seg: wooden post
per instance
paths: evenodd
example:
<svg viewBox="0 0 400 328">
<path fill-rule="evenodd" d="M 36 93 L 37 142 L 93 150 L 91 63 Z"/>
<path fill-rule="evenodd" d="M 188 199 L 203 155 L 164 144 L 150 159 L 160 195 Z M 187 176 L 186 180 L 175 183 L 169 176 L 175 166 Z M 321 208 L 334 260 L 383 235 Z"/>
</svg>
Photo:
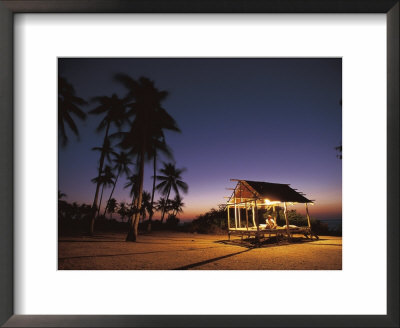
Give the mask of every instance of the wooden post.
<svg viewBox="0 0 400 328">
<path fill-rule="evenodd" d="M 237 228 L 237 211 L 236 196 L 236 191 L 237 185 L 236 185 L 233 191 L 234 207 L 235 224 L 235 231 Z"/>
<path fill-rule="evenodd" d="M 286 224 L 288 237 L 289 239 L 291 238 L 290 234 L 289 221 L 288 223 L 287 212 L 287 206 L 285 201 L 284 203 L 284 213 Z"/>
<path fill-rule="evenodd" d="M 256 226 L 255 217 L 254 205 L 252 205 L 252 213 L 253 227 Z"/>
<path fill-rule="evenodd" d="M 246 216 L 246 227 L 248 231 L 248 213 L 247 202 L 245 202 L 245 206 Z"/>
<path fill-rule="evenodd" d="M 256 225 L 257 227 L 256 240 L 257 244 L 259 241 L 259 224 L 258 215 L 257 202 L 258 201 L 254 200 L 254 209 Z"/>
<path fill-rule="evenodd" d="M 238 225 L 240 229 L 241 227 L 241 208 L 239 204 L 238 209 Z"/>
<path fill-rule="evenodd" d="M 237 229 L 237 212 L 236 197 L 235 199 L 235 203 L 234 207 L 235 211 L 235 229 Z"/>
<path fill-rule="evenodd" d="M 310 218 L 308 208 L 308 203 L 305 203 L 306 212 L 308 223 L 308 227 L 311 228 Z"/>
<path fill-rule="evenodd" d="M 227 230 L 228 236 L 228 240 L 230 240 L 230 207 L 228 204 L 227 209 L 227 214 L 228 228 L 228 232 Z"/>
<path fill-rule="evenodd" d="M 240 204 L 238 208 L 238 223 L 240 229 L 241 227 L 241 206 L 240 208 L 242 201 L 241 186 L 241 182 L 239 182 L 239 186 L 240 190 L 239 188 L 240 200 Z"/>
<path fill-rule="evenodd" d="M 227 209 L 227 214 L 228 228 L 228 232 L 230 228 L 230 208 L 228 204 Z"/>
<path fill-rule="evenodd" d="M 257 206 L 257 202 L 255 199 L 254 203 L 255 213 L 255 218 L 257 229 L 257 233 L 259 230 L 259 226 L 258 211 Z"/>
<path fill-rule="evenodd" d="M 273 216 L 275 224 L 275 226 L 277 226 L 277 222 L 276 209 L 275 205 L 273 205 Z"/>
</svg>

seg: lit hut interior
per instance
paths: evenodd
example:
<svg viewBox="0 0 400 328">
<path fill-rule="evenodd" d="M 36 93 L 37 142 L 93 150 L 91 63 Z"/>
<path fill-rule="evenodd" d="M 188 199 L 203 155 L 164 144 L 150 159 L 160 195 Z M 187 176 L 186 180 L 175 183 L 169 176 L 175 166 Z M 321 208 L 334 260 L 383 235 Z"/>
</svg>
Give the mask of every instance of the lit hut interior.
<svg viewBox="0 0 400 328">
<path fill-rule="evenodd" d="M 286 236 L 290 239 L 293 234 L 300 234 L 311 239 L 314 237 L 318 239 L 318 237 L 311 229 L 311 225 L 308 204 L 313 204 L 313 200 L 307 199 L 303 193 L 292 188 L 287 184 L 283 184 L 245 180 L 231 179 L 237 183 L 233 190 L 232 195 L 228 197 L 227 206 L 228 234 L 229 240 L 231 235 L 249 236 L 254 236 L 258 240 L 263 237 L 270 236 L 275 236 L 279 238 Z M 307 226 L 300 226 L 290 225 L 288 219 L 288 206 L 299 203 L 305 204 L 305 208 L 307 220 Z M 280 208 L 283 208 L 284 218 L 286 224 L 282 226 L 277 225 L 277 220 Z M 260 210 L 266 213 L 272 213 L 266 218 L 261 219 L 259 213 Z"/>
</svg>

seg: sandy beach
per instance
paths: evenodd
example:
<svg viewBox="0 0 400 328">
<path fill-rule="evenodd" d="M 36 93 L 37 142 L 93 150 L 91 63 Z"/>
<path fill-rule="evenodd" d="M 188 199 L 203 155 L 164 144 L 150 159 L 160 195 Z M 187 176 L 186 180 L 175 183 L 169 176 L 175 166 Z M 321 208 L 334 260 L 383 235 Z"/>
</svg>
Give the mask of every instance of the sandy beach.
<svg viewBox="0 0 400 328">
<path fill-rule="evenodd" d="M 342 270 L 342 237 L 320 236 L 319 240 L 308 240 L 296 235 L 292 243 L 282 242 L 278 244 L 274 242 L 267 242 L 256 248 L 249 242 L 241 242 L 240 238 L 233 236 L 229 242 L 226 235 L 210 235 L 169 232 L 153 232 L 149 234 L 140 235 L 137 243 L 125 242 L 125 233 L 99 233 L 92 237 L 86 236 L 60 237 L 58 245 L 58 269 L 63 270 L 184 270 L 190 269 L 199 270 Z"/>
</svg>

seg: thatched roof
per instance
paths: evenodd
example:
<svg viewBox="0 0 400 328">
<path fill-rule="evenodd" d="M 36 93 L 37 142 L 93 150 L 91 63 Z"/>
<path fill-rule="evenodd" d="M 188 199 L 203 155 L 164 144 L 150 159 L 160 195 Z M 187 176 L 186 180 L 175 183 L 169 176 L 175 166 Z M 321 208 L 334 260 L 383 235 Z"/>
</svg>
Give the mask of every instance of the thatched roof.
<svg viewBox="0 0 400 328">
<path fill-rule="evenodd" d="M 270 201 L 290 202 L 305 203 L 312 203 L 312 201 L 308 199 L 301 193 L 291 188 L 288 184 L 283 184 L 266 182 L 243 180 L 235 180 L 242 184 L 243 188 L 236 188 L 235 198 L 248 198 L 267 199 Z"/>
</svg>

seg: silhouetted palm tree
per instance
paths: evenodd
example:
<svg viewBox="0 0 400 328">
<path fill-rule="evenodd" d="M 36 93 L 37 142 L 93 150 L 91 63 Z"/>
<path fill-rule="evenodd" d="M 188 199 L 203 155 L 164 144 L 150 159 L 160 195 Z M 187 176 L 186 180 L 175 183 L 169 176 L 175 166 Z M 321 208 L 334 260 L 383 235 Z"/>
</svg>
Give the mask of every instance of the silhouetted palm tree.
<svg viewBox="0 0 400 328">
<path fill-rule="evenodd" d="M 118 208 L 117 213 L 121 216 L 121 220 L 124 221 L 124 219 L 127 215 L 128 208 L 127 207 L 125 202 L 120 202 L 118 206 Z"/>
<path fill-rule="evenodd" d="M 110 141 L 108 137 L 105 141 L 104 139 L 103 146 L 101 147 L 93 147 L 92 150 L 97 151 L 99 151 L 103 159 L 103 164 L 105 158 L 110 164 L 111 162 L 111 155 L 116 155 L 116 154 L 110 144 Z M 100 208 L 100 204 L 97 208 L 97 203 L 95 207 L 92 208 L 97 209 L 97 217 L 99 214 Z M 103 179 L 95 180 L 100 182 L 97 183 L 100 189 L 101 184 L 104 179 L 104 176 Z M 101 195 L 103 195 L 103 188 L 101 191 Z M 104 175 L 105 170 L 101 173 Z M 111 170 L 110 166 L 109 168 L 108 166 L 108 170 Z M 102 198 L 101 196 L 100 203 L 101 205 L 101 200 Z M 92 183 L 94 180 L 93 178 Z M 97 191 L 97 186 L 96 189 Z"/>
<path fill-rule="evenodd" d="M 137 198 L 139 186 L 139 178 L 137 174 L 133 174 L 133 175 L 127 177 L 128 182 L 126 184 L 125 182 L 124 188 L 130 188 L 130 196 L 132 197 L 132 201 L 130 207 L 131 211 L 136 205 L 135 206 L 135 201 Z"/>
<path fill-rule="evenodd" d="M 165 142 L 165 138 L 163 137 L 159 139 L 154 138 L 152 146 L 153 168 L 153 182 L 152 189 L 150 210 L 149 214 L 149 218 L 147 228 L 148 231 L 151 231 L 151 225 L 152 219 L 154 212 L 154 196 L 156 187 L 156 183 L 157 175 L 156 177 L 157 167 L 157 156 L 159 152 L 161 152 L 168 157 L 172 159 L 172 152 L 169 148 Z"/>
<path fill-rule="evenodd" d="M 187 194 L 188 190 L 188 186 L 182 179 L 181 174 L 186 170 L 185 168 L 177 169 L 173 163 L 167 163 L 163 162 L 164 167 L 158 171 L 163 175 L 157 176 L 157 180 L 162 181 L 156 187 L 165 197 L 168 202 L 171 190 L 172 188 L 177 196 L 180 190 Z M 162 211 L 161 222 L 163 222 L 165 211 Z"/>
<path fill-rule="evenodd" d="M 65 78 L 59 76 L 58 81 L 58 119 L 59 135 L 61 139 L 62 146 L 67 146 L 68 138 L 65 125 L 66 123 L 73 133 L 79 138 L 79 132 L 77 127 L 71 115 L 72 113 L 77 117 L 82 120 L 86 120 L 86 113 L 79 107 L 88 103 L 85 100 L 77 96 L 76 96 L 74 88 Z"/>
<path fill-rule="evenodd" d="M 172 199 L 171 206 L 173 213 L 172 215 L 176 217 L 178 213 L 179 213 L 183 212 L 183 208 L 185 204 L 183 203 L 183 199 L 178 193 L 173 200 Z"/>
<path fill-rule="evenodd" d="M 58 200 L 62 200 L 64 198 L 68 196 L 64 193 L 62 193 L 59 189 L 58 192 Z"/>
<path fill-rule="evenodd" d="M 142 204 L 140 210 L 140 214 L 142 219 L 142 223 L 144 221 L 146 217 L 146 213 L 149 213 L 150 215 L 151 209 L 151 201 L 150 203 L 151 196 L 149 192 L 145 191 L 143 191 L 142 196 Z"/>
<path fill-rule="evenodd" d="M 117 154 L 112 147 L 110 143 L 110 139 L 108 137 L 104 142 L 102 147 L 93 147 L 92 150 L 95 151 L 99 151 L 104 157 L 104 159 L 106 159 L 108 163 L 111 163 L 112 161 L 111 155 L 116 156 Z M 104 162 L 103 163 L 104 165 Z"/>
<path fill-rule="evenodd" d="M 97 211 L 97 216 L 98 216 L 100 211 L 101 205 L 104 189 L 106 187 L 113 185 L 115 176 L 112 172 L 112 170 L 110 166 L 106 166 L 103 173 L 100 177 L 93 178 L 91 181 L 101 186 L 101 194 L 99 203 Z"/>
<path fill-rule="evenodd" d="M 131 173 L 129 166 L 132 162 L 128 154 L 123 152 L 118 153 L 120 154 L 115 154 L 115 157 L 113 161 L 115 164 L 114 168 L 117 172 L 116 178 L 115 178 L 113 187 L 104 211 L 104 216 L 106 212 L 106 211 L 108 207 L 108 204 L 111 199 L 113 194 L 119 177 L 121 173 L 124 173 L 128 177 Z"/>
<path fill-rule="evenodd" d="M 107 145 L 110 146 L 109 135 L 111 124 L 114 124 L 119 130 L 124 123 L 126 119 L 126 112 L 125 114 L 126 105 L 125 100 L 119 98 L 114 94 L 110 97 L 105 96 L 93 98 L 93 101 L 97 102 L 99 105 L 88 113 L 92 114 L 99 115 L 105 114 L 99 125 L 98 124 L 97 131 L 99 132 L 105 129 L 105 134 L 104 136 L 102 149 L 100 157 L 98 173 L 98 178 L 102 175 L 103 169 L 104 161 L 106 154 L 104 150 L 107 149 Z M 93 234 L 94 229 L 95 211 L 97 207 L 98 194 L 100 187 L 100 182 L 97 182 L 96 189 L 92 207 L 94 209 L 90 225 L 90 234 Z M 100 205 L 98 207 L 100 210 Z"/>
<path fill-rule="evenodd" d="M 142 205 L 143 180 L 144 176 L 144 165 L 145 161 L 150 159 L 153 153 L 153 141 L 164 137 L 163 130 L 168 129 L 168 130 L 179 131 L 175 121 L 161 106 L 161 102 L 166 99 L 168 93 L 165 91 L 160 91 L 154 86 L 154 82 L 144 77 L 140 77 L 138 81 L 124 74 L 116 74 L 116 80 L 122 83 L 128 90 L 127 99 L 133 99 L 134 103 L 130 104 L 130 110 L 128 114 L 134 117 L 129 132 L 123 135 L 122 140 L 119 145 L 124 149 L 128 149 L 133 154 L 137 154 L 139 163 L 138 170 L 139 181 L 138 196 L 135 201 L 137 210 L 131 222 L 126 241 L 136 241 L 140 214 L 140 209 Z"/>
<path fill-rule="evenodd" d="M 112 214 L 116 212 L 115 211 L 117 207 L 117 203 L 116 199 L 112 198 L 111 198 L 108 203 L 107 212 L 108 213 L 110 214 L 110 219 L 112 219 Z"/>
<path fill-rule="evenodd" d="M 157 201 L 155 205 L 155 209 L 158 211 L 163 211 L 161 212 L 165 213 L 163 212 L 168 213 L 171 207 L 171 202 L 169 201 L 167 201 L 167 199 L 163 197 L 160 197 L 158 201 Z"/>
</svg>

